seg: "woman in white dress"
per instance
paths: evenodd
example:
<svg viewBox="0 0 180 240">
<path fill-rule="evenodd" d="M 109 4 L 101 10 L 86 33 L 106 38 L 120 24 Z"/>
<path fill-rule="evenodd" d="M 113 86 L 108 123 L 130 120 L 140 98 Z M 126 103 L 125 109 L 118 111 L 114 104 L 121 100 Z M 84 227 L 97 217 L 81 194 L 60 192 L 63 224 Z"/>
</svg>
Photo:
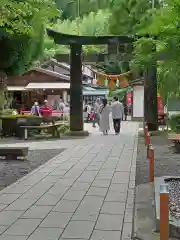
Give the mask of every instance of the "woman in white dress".
<svg viewBox="0 0 180 240">
<path fill-rule="evenodd" d="M 100 129 L 103 133 L 103 135 L 107 135 L 108 134 L 108 130 L 110 130 L 109 117 L 110 112 L 110 108 L 107 103 L 107 99 L 103 99 L 102 102 L 103 103 L 100 107 Z"/>
</svg>

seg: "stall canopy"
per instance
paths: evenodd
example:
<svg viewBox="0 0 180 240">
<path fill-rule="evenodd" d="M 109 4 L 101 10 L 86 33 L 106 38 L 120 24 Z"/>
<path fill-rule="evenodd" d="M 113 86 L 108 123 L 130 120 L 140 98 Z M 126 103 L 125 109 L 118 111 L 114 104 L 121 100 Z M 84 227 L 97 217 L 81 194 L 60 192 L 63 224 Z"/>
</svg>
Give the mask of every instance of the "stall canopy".
<svg viewBox="0 0 180 240">
<path fill-rule="evenodd" d="M 30 83 L 24 88 L 28 90 L 29 89 L 33 89 L 31 90 L 36 89 L 69 89 L 70 87 L 70 83 L 61 83 L 55 82 L 57 83 Z"/>
<path fill-rule="evenodd" d="M 10 91 L 24 91 L 25 89 L 25 87 L 23 86 L 7 86 L 7 90 Z"/>
</svg>

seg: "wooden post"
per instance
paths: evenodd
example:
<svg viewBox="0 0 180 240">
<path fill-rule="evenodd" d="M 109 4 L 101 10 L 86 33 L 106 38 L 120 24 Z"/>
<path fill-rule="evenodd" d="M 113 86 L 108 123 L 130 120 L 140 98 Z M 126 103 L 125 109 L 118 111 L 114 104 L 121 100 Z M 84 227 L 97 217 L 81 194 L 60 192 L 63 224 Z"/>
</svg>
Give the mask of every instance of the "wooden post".
<svg viewBox="0 0 180 240">
<path fill-rule="evenodd" d="M 169 193 L 168 184 L 162 184 L 160 187 L 160 240 L 168 240 L 169 238 Z"/>
<path fill-rule="evenodd" d="M 152 145 L 150 145 L 149 150 L 149 182 L 154 183 L 154 174 L 155 168 L 154 165 L 155 167 L 154 156 L 154 147 L 153 149 Z"/>
<path fill-rule="evenodd" d="M 157 101 L 157 71 L 156 60 L 153 61 L 155 62 L 150 63 L 149 66 L 146 67 L 144 71 L 144 117 L 150 131 L 158 130 L 158 120 Z M 154 53 L 156 50 L 155 45 L 154 47 Z"/>
<path fill-rule="evenodd" d="M 71 49 L 71 53 L 70 62 L 71 62 L 70 67 L 70 131 L 75 132 L 79 131 L 83 131 L 83 124 L 84 126 L 83 119 L 83 106 L 82 87 L 82 62 L 81 58 L 82 50 L 82 45 L 76 44 L 72 44 L 70 45 Z"/>
</svg>

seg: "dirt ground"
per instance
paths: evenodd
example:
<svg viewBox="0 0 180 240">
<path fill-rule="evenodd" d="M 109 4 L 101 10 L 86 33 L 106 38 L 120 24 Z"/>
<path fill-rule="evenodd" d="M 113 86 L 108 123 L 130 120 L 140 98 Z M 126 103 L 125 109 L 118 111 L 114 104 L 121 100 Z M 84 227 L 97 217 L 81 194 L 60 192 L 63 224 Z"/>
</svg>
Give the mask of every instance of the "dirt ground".
<svg viewBox="0 0 180 240">
<path fill-rule="evenodd" d="M 160 238 L 159 234 L 155 232 L 155 214 L 154 216 L 155 211 L 154 192 L 152 184 L 149 183 L 148 174 L 148 162 L 146 156 L 147 152 L 144 143 L 144 138 L 139 135 L 138 145 L 138 149 L 136 171 L 136 194 L 134 214 L 134 229 L 133 233 L 134 237 L 133 240 L 159 240 Z M 180 176 L 180 154 L 175 153 L 175 151 L 172 142 L 167 139 L 167 133 L 161 133 L 156 136 L 151 136 L 151 142 L 155 150 L 155 177 L 165 176 Z M 171 239 L 172 240 L 176 240 L 175 238 Z"/>
<path fill-rule="evenodd" d="M 168 140 L 166 134 L 162 134 L 158 136 L 151 136 L 151 141 L 155 151 L 155 177 L 158 177 L 166 175 L 167 176 L 179 176 L 180 174 L 180 154 L 175 153 L 175 151 L 172 142 Z M 140 136 L 139 135 L 138 148 L 138 152 L 136 170 L 136 185 L 147 183 L 148 183 L 148 162 L 146 156 L 146 148 L 144 144 L 144 138 Z"/>
</svg>

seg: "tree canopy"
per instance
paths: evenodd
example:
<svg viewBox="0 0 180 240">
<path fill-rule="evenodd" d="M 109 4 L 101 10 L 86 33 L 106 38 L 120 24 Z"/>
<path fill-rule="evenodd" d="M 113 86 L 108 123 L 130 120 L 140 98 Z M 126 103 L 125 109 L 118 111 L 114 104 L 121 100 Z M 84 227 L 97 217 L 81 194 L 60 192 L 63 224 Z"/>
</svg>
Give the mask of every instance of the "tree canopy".
<svg viewBox="0 0 180 240">
<path fill-rule="evenodd" d="M 44 33 L 46 25 L 52 19 L 59 14 L 54 1 L 52 0 L 28 0 L 24 1 L 18 0 L 2 0 L 1 2 L 0 9 L 1 13 L 0 18 L 0 46 L 1 44 L 0 53 L 1 56 L 0 61 L 0 68 L 1 72 L 4 72 L 9 75 L 13 75 L 22 74 L 32 65 L 33 61 L 38 59 L 43 53 L 43 49 Z"/>
<path fill-rule="evenodd" d="M 65 33 L 69 34 L 69 33 L 77 35 L 89 35 L 96 36 L 109 34 L 109 23 L 108 25 L 110 13 L 109 10 L 100 10 L 96 13 L 92 12 L 82 18 L 77 18 L 73 21 L 68 19 L 66 20 L 60 20 L 60 19 L 54 24 L 51 27 L 59 32 Z M 59 53 L 67 53 L 69 52 L 69 48 L 67 46 L 55 45 L 52 40 L 51 40 L 47 37 L 46 36 L 45 47 L 45 56 L 47 57 L 51 57 L 56 54 Z M 102 52 L 106 51 L 106 50 L 105 46 L 99 45 L 101 46 L 85 46 L 83 47 L 84 53 L 95 52 Z"/>
</svg>

